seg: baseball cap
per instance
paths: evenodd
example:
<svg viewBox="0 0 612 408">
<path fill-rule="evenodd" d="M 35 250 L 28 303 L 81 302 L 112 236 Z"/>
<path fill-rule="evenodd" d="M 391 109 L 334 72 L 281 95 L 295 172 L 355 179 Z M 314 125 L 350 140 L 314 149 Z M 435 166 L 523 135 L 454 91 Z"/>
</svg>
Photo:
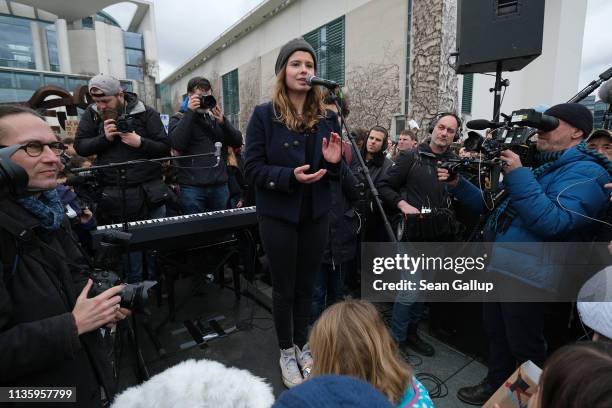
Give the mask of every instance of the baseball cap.
<svg viewBox="0 0 612 408">
<path fill-rule="evenodd" d="M 592 132 L 587 139 L 587 141 L 604 137 L 606 137 L 611 140 L 612 140 L 612 134 L 609 130 L 603 129 L 597 129 Z"/>
<path fill-rule="evenodd" d="M 100 92 L 95 92 L 98 96 L 101 92 L 105 96 L 113 96 L 118 94 L 123 91 L 119 81 L 115 78 L 109 75 L 105 74 L 100 74 L 95 76 L 89 81 L 88 90 L 91 95 L 92 89 L 95 88 Z"/>
</svg>

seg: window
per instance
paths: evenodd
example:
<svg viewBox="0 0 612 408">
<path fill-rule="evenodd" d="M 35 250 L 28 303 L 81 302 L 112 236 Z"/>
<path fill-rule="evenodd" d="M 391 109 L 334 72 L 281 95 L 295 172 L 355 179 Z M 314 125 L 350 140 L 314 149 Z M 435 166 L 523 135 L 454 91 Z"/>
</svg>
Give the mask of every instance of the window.
<svg viewBox="0 0 612 408">
<path fill-rule="evenodd" d="M 139 49 L 143 49 L 143 38 L 142 34 L 138 33 L 128 32 L 124 32 L 124 45 L 126 48 Z"/>
<path fill-rule="evenodd" d="M 74 91 L 77 86 L 81 86 L 86 85 L 88 84 L 88 80 L 84 78 L 77 78 L 69 77 L 67 81 L 67 90 L 70 92 L 74 92 Z"/>
<path fill-rule="evenodd" d="M 143 81 L 144 79 L 144 75 L 143 68 L 134 66 L 128 66 L 130 65 L 126 66 L 126 77 L 127 79 L 131 79 L 139 81 Z"/>
<path fill-rule="evenodd" d="M 58 86 L 62 88 L 66 87 L 65 81 L 65 77 L 63 76 L 48 75 L 44 75 L 44 84 L 47 85 L 53 85 Z"/>
<path fill-rule="evenodd" d="M 82 28 L 85 29 L 94 29 L 94 20 L 92 16 L 84 18 L 80 21 L 82 21 Z"/>
<path fill-rule="evenodd" d="M 35 22 L 31 22 L 30 20 L 7 16 L 0 16 L 0 66 L 22 68 L 35 69 L 35 64 L 33 48 L 33 43 L 30 24 L 38 24 Z"/>
<path fill-rule="evenodd" d="M 140 81 L 144 81 L 144 71 L 145 61 L 143 37 L 141 33 L 123 32 L 126 63 L 126 78 Z"/>
<path fill-rule="evenodd" d="M 461 112 L 465 114 L 471 114 L 472 104 L 473 82 L 473 74 L 465 74 L 463 77 L 463 88 L 462 95 Z"/>
<path fill-rule="evenodd" d="M 238 74 L 238 70 L 236 69 L 222 76 L 223 100 L 223 109 L 225 117 L 237 128 L 239 127 L 239 95 Z"/>
<path fill-rule="evenodd" d="M 317 75 L 323 78 L 332 80 L 344 86 L 345 74 L 345 25 L 344 16 L 339 18 L 323 26 L 304 35 L 304 39 L 313 46 L 317 57 Z"/>
<path fill-rule="evenodd" d="M 139 66 L 143 66 L 144 64 L 144 51 L 140 50 L 130 49 L 126 49 L 126 64 L 128 65 Z"/>
<path fill-rule="evenodd" d="M 120 84 L 122 88 L 124 91 L 133 92 L 133 85 L 131 81 L 120 81 Z"/>
<path fill-rule="evenodd" d="M 16 87 L 22 89 L 31 90 L 35 90 L 42 86 L 42 82 L 39 74 L 35 74 L 23 73 L 15 73 L 16 81 Z"/>
<path fill-rule="evenodd" d="M 58 51 L 57 44 L 57 40 L 56 29 L 54 24 L 50 24 L 45 27 L 47 42 L 47 49 L 49 62 L 50 66 L 50 71 L 60 72 Z"/>
</svg>

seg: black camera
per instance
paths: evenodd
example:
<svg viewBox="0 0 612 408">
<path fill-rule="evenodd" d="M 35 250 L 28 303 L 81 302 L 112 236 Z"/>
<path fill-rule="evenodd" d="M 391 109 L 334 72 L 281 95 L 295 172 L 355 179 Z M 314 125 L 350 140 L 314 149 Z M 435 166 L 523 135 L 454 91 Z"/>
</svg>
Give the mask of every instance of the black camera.
<svg viewBox="0 0 612 408">
<path fill-rule="evenodd" d="M 203 95 L 201 96 L 200 97 L 200 108 L 203 109 L 209 109 L 209 110 L 213 109 L 216 105 L 217 104 L 216 100 L 213 95 Z"/>
<path fill-rule="evenodd" d="M 115 122 L 116 126 L 118 132 L 125 133 L 129 133 L 134 131 L 135 130 L 134 125 L 134 118 L 129 115 L 120 115 L 116 120 Z"/>
<path fill-rule="evenodd" d="M 121 299 L 120 306 L 131 310 L 143 310 L 146 304 L 148 297 L 148 291 L 158 282 L 152 281 L 146 281 L 135 284 L 126 284 L 120 295 Z M 122 282 L 119 276 L 112 271 L 102 270 L 96 270 L 90 274 L 93 284 L 89 293 L 89 297 L 94 297 L 113 287 L 121 284 Z"/>
<path fill-rule="evenodd" d="M 14 145 L 0 149 L 0 198 L 3 198 L 7 196 L 14 198 L 21 198 L 33 193 L 28 192 L 28 186 L 29 178 L 25 169 L 13 162 L 10 158 L 15 152 L 22 147 L 19 145 Z"/>
</svg>

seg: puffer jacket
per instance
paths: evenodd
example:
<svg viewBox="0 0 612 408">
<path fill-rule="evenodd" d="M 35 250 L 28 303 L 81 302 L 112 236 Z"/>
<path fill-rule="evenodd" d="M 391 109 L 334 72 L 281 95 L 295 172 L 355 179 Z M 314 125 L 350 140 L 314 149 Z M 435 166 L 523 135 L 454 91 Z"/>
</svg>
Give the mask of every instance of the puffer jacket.
<svg viewBox="0 0 612 408">
<path fill-rule="evenodd" d="M 530 285 L 543 289 L 553 289 L 558 286 L 561 277 L 555 267 L 555 260 L 562 260 L 565 254 L 555 253 L 556 249 L 548 248 L 544 254 L 545 242 L 587 242 L 591 240 L 596 221 L 591 220 L 603 217 L 608 205 L 608 193 L 603 185 L 612 181 L 607 169 L 593 157 L 581 151 L 575 146 L 566 151 L 554 163 L 549 171 L 536 179 L 531 170 L 526 167 L 517 168 L 505 176 L 503 182 L 512 206 L 515 210 L 517 215 L 503 233 L 487 230 L 484 238 L 493 243 L 492 251 L 488 270 L 512 276 Z M 461 177 L 458 185 L 449 190 L 473 211 L 480 214 L 484 209 L 480 190 L 475 186 Z M 519 247 L 515 243 L 531 243 Z"/>
</svg>

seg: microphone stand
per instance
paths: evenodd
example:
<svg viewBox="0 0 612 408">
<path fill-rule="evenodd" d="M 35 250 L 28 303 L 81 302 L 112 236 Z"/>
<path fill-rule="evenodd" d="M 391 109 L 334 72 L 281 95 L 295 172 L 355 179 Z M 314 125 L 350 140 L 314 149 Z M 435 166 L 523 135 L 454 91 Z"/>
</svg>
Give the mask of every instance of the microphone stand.
<svg viewBox="0 0 612 408">
<path fill-rule="evenodd" d="M 612 77 L 612 66 L 608 69 L 600 74 L 598 79 L 592 81 L 584 88 L 575 95 L 572 98 L 568 100 L 568 103 L 575 103 L 579 102 L 584 99 L 588 96 L 604 82 Z"/>
<path fill-rule="evenodd" d="M 124 232 L 129 233 L 129 223 L 127 215 L 127 202 L 126 191 L 128 187 L 127 171 L 129 167 L 134 166 L 141 165 L 145 163 L 169 161 L 190 158 L 214 155 L 217 159 L 215 165 L 207 167 L 213 168 L 218 166 L 220 161 L 220 154 L 215 153 L 205 153 L 181 156 L 172 156 L 153 159 L 144 159 L 134 160 L 118 163 L 112 163 L 104 165 L 93 166 L 86 168 L 75 168 L 70 171 L 74 173 L 81 173 L 87 171 L 93 172 L 104 169 L 117 169 L 117 185 L 121 190 L 121 218 Z M 139 342 L 137 332 L 137 323 L 136 310 L 132 310 L 132 322 L 133 328 L 127 323 L 128 336 L 136 349 L 134 351 L 140 374 L 140 382 L 150 379 L 149 371 L 146 365 Z M 165 353 L 165 351 L 155 336 L 152 328 L 145 319 L 143 322 L 145 329 L 158 351 Z M 131 263 L 129 245 L 125 248 L 126 254 L 128 271 L 131 271 Z"/>
<path fill-rule="evenodd" d="M 375 203 L 378 212 L 382 219 L 388 236 L 391 242 L 395 243 L 397 240 L 382 206 L 377 189 L 375 187 L 369 171 L 352 134 L 342 112 L 337 92 L 338 87 L 330 90 L 330 94 L 338 111 L 338 115 L 340 116 L 341 122 L 345 129 L 349 140 L 356 154 L 355 155 L 360 165 Z"/>
</svg>

